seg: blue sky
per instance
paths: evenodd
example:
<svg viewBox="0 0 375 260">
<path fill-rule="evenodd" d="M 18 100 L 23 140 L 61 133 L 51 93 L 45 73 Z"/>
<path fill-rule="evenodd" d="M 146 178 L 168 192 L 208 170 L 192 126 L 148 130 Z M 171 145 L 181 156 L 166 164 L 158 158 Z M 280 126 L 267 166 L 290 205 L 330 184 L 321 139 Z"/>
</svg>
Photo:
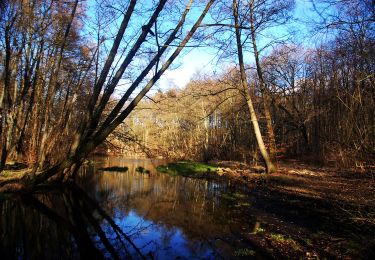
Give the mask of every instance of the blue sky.
<svg viewBox="0 0 375 260">
<path fill-rule="evenodd" d="M 217 63 L 215 58 L 216 52 L 213 48 L 205 47 L 201 47 L 189 51 L 189 53 L 175 61 L 180 65 L 177 68 L 167 71 L 158 82 L 158 87 L 162 89 L 167 89 L 173 87 L 183 88 L 195 75 L 199 74 L 212 73 L 216 71 L 220 71 L 234 64 L 229 61 L 221 62 Z M 308 23 L 317 18 L 310 0 L 296 0 L 296 6 L 294 10 L 294 18 L 298 20 L 287 28 L 275 28 L 270 33 L 275 34 L 282 32 L 284 33 L 289 29 L 296 30 L 297 34 L 294 39 L 298 43 L 308 46 L 314 45 L 317 42 L 311 38 L 305 38 L 309 33 L 310 27 Z M 246 57 L 252 57 L 251 53 L 245 53 Z M 247 63 L 252 61 L 248 58 Z"/>
<path fill-rule="evenodd" d="M 162 76 L 157 85 L 153 87 L 154 91 L 158 89 L 166 90 L 166 89 L 175 87 L 182 88 L 197 74 L 210 74 L 223 71 L 227 67 L 234 66 L 237 61 L 235 55 L 233 55 L 232 59 L 218 62 L 216 58 L 216 52 L 215 48 L 205 47 L 191 49 L 187 48 L 183 51 L 183 55 L 177 58 L 172 67 Z M 293 29 L 299 33 L 293 38 L 300 43 L 306 38 L 303 36 L 307 35 L 310 26 L 306 23 L 316 17 L 315 13 L 312 10 L 311 0 L 296 0 L 296 7 L 294 11 L 294 16 L 298 22 L 293 23 L 291 27 L 274 28 L 268 33 L 276 35 L 286 34 L 287 30 Z M 247 63 L 252 62 L 252 54 L 249 52 L 245 52 L 245 60 Z M 258 39 L 259 46 L 268 41 L 265 39 Z M 310 38 L 308 42 L 304 42 L 303 45 L 309 45 L 313 43 Z M 89 15 L 94 15 L 89 8 Z M 192 17 L 199 15 L 193 12 Z M 206 23 L 209 17 L 206 17 Z"/>
</svg>

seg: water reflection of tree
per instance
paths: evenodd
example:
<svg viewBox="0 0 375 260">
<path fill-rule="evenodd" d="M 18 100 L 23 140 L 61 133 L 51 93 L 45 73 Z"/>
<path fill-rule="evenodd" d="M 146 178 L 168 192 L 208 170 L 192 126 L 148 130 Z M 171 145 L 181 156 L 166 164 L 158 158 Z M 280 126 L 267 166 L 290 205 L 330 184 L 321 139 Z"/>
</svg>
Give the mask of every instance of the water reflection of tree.
<svg viewBox="0 0 375 260">
<path fill-rule="evenodd" d="M 228 210 L 228 201 L 224 200 L 220 195 L 232 189 L 227 183 L 218 183 L 210 181 L 164 175 L 156 175 L 152 177 L 134 172 L 128 164 L 130 170 L 124 173 L 104 172 L 99 173 L 92 169 L 92 174 L 88 174 L 80 181 L 86 190 L 94 190 L 96 198 L 101 205 L 115 220 L 125 230 L 127 223 L 121 224 L 133 210 L 140 218 L 160 226 L 161 239 L 168 240 L 168 233 L 174 234 L 178 228 L 182 233 L 192 252 L 197 251 L 197 245 L 210 243 L 207 239 L 213 239 L 234 233 L 245 226 L 252 225 L 252 220 L 248 219 L 244 223 L 241 211 Z M 160 228 L 154 226 L 153 229 Z"/>
<path fill-rule="evenodd" d="M 210 181 L 160 175 L 149 176 L 130 171 L 125 173 L 99 172 L 92 165 L 83 168 L 78 182 L 80 186 L 72 185 L 63 189 L 40 191 L 32 196 L 22 196 L 0 203 L 1 211 L 0 235 L 3 239 L 0 252 L 7 258 L 53 259 L 57 257 L 73 259 L 80 258 L 124 258 L 129 255 L 141 257 L 139 250 L 130 242 L 129 235 L 145 255 L 149 250 L 153 256 L 159 256 L 158 252 L 179 255 L 200 256 L 210 254 L 219 255 L 215 251 L 217 238 L 222 238 L 235 233 L 244 226 L 251 225 L 252 219 L 244 219 L 240 212 L 228 209 L 228 202 L 220 196 L 233 188 L 226 184 L 221 184 Z M 128 223 L 130 214 L 136 214 L 141 223 Z M 176 246 L 176 236 L 180 244 Z M 144 236 L 145 232 L 152 235 Z"/>
<path fill-rule="evenodd" d="M 140 251 L 123 231 L 118 227 L 110 216 L 78 186 L 72 185 L 61 190 L 55 190 L 32 195 L 22 195 L 0 202 L 1 217 L 0 228 L 1 243 L 0 252 L 5 259 L 21 258 L 26 259 L 45 259 L 66 258 L 73 259 L 77 258 L 86 259 L 102 259 L 108 257 L 115 259 L 121 259 L 135 256 L 141 258 L 145 258 Z M 103 222 L 107 223 L 105 231 L 102 226 Z"/>
</svg>

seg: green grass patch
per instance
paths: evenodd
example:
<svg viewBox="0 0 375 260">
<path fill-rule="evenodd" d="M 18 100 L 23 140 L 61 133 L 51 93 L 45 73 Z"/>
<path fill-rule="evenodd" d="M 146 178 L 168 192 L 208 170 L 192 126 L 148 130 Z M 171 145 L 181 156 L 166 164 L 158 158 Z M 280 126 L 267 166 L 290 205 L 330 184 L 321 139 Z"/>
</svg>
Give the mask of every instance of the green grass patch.
<svg viewBox="0 0 375 260">
<path fill-rule="evenodd" d="M 128 167 L 124 166 L 126 167 L 113 166 L 111 167 L 99 168 L 100 171 L 106 171 L 121 172 L 126 172 L 128 171 Z"/>
<path fill-rule="evenodd" d="M 156 168 L 159 172 L 166 173 L 167 173 L 174 176 L 180 175 L 188 177 L 194 177 L 198 178 L 208 176 L 206 175 L 210 173 L 214 173 L 217 171 L 217 167 L 213 165 L 205 163 L 194 162 L 188 161 L 180 161 L 178 162 L 170 163 L 167 165 L 161 165 Z"/>
</svg>

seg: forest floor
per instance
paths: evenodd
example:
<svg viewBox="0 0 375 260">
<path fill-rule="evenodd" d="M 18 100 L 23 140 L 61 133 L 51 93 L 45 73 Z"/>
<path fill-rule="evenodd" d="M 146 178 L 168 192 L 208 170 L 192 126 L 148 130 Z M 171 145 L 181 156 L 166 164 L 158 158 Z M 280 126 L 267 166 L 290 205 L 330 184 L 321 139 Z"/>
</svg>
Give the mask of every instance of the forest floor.
<svg viewBox="0 0 375 260">
<path fill-rule="evenodd" d="M 254 229 L 252 233 L 244 232 L 241 236 L 241 241 L 253 248 L 263 251 L 264 256 L 275 258 L 302 258 L 315 259 L 319 258 L 370 259 L 375 259 L 375 171 L 365 171 L 343 170 L 332 168 L 312 166 L 295 161 L 280 163 L 278 172 L 270 175 L 261 174 L 262 167 L 251 167 L 238 162 L 215 162 L 218 167 L 218 174 L 238 184 L 247 186 L 249 191 L 249 197 L 252 198 L 251 207 L 243 207 L 243 213 L 252 216 L 256 215 L 263 223 Z"/>
</svg>

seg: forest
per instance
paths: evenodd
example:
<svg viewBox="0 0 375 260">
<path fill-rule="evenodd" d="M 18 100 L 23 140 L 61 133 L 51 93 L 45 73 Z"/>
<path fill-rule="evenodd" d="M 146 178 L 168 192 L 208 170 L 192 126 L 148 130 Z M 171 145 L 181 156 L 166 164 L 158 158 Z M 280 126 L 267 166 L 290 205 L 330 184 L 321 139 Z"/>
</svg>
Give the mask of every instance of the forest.
<svg viewBox="0 0 375 260">
<path fill-rule="evenodd" d="M 53 258 L 54 254 L 63 258 L 147 258 L 154 259 L 197 258 L 312 259 L 327 258 L 370 259 L 375 256 L 375 241 L 371 235 L 375 230 L 375 5 L 373 0 L 161 0 L 157 1 L 77 0 L 5 0 L 0 3 L 0 209 L 0 235 L 12 234 L 0 247 L 6 258 L 34 259 Z M 162 242 L 155 247 L 138 232 L 122 227 L 133 211 L 144 221 L 163 223 L 167 233 L 180 227 L 189 249 L 170 242 L 169 253 L 163 254 Z M 43 250 L 48 240 L 28 241 L 29 233 L 38 235 L 31 222 L 41 223 L 48 218 L 48 227 L 41 225 L 37 230 L 52 228 L 57 240 L 60 224 L 74 239 L 73 246 L 66 237 L 63 248 Z M 182 85 L 164 81 L 171 72 L 178 71 L 190 57 L 202 70 L 191 68 L 189 81 Z M 179 222 L 167 216 L 171 210 L 183 220 L 185 208 L 194 221 Z M 152 206 L 167 200 L 174 200 L 173 208 L 162 204 L 157 210 Z M 199 224 L 208 236 L 201 243 Z M 206 221 L 194 215 L 197 209 Z M 152 229 L 153 239 L 161 235 Z M 58 205 L 64 205 L 65 211 L 61 212 Z M 134 225 L 141 230 L 149 227 Z M 37 243 L 34 254 L 32 243 Z M 225 242 L 217 244 L 218 237 Z M 198 251 L 196 243 L 203 245 Z"/>
</svg>

